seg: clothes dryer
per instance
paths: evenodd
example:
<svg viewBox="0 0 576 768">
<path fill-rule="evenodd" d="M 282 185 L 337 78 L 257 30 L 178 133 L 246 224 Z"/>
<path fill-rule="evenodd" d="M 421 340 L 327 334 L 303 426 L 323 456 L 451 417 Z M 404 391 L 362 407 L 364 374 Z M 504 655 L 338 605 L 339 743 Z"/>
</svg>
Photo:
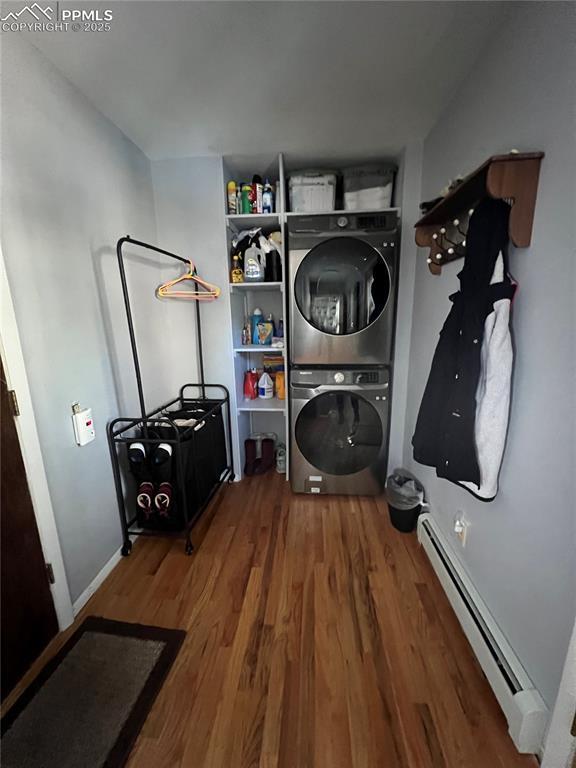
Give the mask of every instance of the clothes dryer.
<svg viewBox="0 0 576 768">
<path fill-rule="evenodd" d="M 396 308 L 397 261 L 399 241 L 399 222 L 397 212 L 365 213 L 289 217 L 288 226 L 289 348 L 291 365 L 298 366 L 326 365 L 331 366 L 382 365 L 391 363 L 393 355 L 393 342 Z"/>
</svg>

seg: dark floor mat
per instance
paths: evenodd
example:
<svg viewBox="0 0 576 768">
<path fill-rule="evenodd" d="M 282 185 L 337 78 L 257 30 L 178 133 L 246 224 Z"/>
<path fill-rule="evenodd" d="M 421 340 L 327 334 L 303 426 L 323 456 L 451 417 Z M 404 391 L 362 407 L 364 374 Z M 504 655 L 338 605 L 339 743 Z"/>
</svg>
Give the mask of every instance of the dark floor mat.
<svg viewBox="0 0 576 768">
<path fill-rule="evenodd" d="M 47 665 L 2 720 L 2 768 L 118 768 L 124 765 L 137 736 L 174 661 L 185 636 L 185 632 L 113 621 L 95 617 L 88 617 L 55 657 Z"/>
</svg>

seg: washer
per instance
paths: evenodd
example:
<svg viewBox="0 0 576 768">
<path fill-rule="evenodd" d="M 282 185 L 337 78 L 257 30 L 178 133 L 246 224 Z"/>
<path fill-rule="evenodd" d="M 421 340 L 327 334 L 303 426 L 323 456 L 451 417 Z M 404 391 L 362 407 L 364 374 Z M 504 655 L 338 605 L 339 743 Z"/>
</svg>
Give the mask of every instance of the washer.
<svg viewBox="0 0 576 768">
<path fill-rule="evenodd" d="M 289 306 L 290 341 L 289 350 L 291 364 L 297 366 L 325 365 L 329 366 L 390 364 L 392 360 L 396 303 L 397 259 L 399 236 L 399 222 L 397 213 L 393 211 L 370 214 L 347 213 L 338 215 L 290 216 L 288 224 Z"/>
<path fill-rule="evenodd" d="M 388 369 L 292 369 L 290 376 L 291 446 L 290 477 L 292 490 L 297 493 L 378 495 L 383 489 L 387 465 L 390 403 L 390 375 Z"/>
</svg>

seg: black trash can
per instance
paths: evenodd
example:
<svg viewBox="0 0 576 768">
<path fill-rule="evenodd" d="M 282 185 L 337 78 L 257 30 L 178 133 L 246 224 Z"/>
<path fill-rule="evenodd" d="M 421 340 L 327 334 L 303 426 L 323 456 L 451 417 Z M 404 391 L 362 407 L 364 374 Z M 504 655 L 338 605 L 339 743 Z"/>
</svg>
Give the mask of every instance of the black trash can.
<svg viewBox="0 0 576 768">
<path fill-rule="evenodd" d="M 386 482 L 386 496 L 392 525 L 399 531 L 407 533 L 411 532 L 415 529 L 424 498 L 424 489 L 420 482 L 409 472 L 404 469 L 395 469 Z"/>
</svg>

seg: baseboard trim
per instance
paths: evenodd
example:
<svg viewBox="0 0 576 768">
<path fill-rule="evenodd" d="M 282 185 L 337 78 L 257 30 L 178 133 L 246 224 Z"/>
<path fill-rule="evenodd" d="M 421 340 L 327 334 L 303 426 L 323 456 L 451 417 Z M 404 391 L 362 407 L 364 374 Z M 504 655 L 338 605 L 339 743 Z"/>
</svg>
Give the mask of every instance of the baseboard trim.
<svg viewBox="0 0 576 768">
<path fill-rule="evenodd" d="M 79 613 L 96 591 L 100 587 L 107 577 L 122 558 L 121 549 L 120 547 L 105 564 L 88 586 L 73 603 L 73 612 L 75 617 Z"/>
<path fill-rule="evenodd" d="M 445 538 L 432 515 L 427 513 L 420 515 L 418 522 L 418 539 L 429 559 L 481 667 L 507 720 L 510 735 L 519 753 L 537 754 L 542 746 L 549 715 L 546 705 L 482 598 L 459 560 L 449 540 Z"/>
</svg>

